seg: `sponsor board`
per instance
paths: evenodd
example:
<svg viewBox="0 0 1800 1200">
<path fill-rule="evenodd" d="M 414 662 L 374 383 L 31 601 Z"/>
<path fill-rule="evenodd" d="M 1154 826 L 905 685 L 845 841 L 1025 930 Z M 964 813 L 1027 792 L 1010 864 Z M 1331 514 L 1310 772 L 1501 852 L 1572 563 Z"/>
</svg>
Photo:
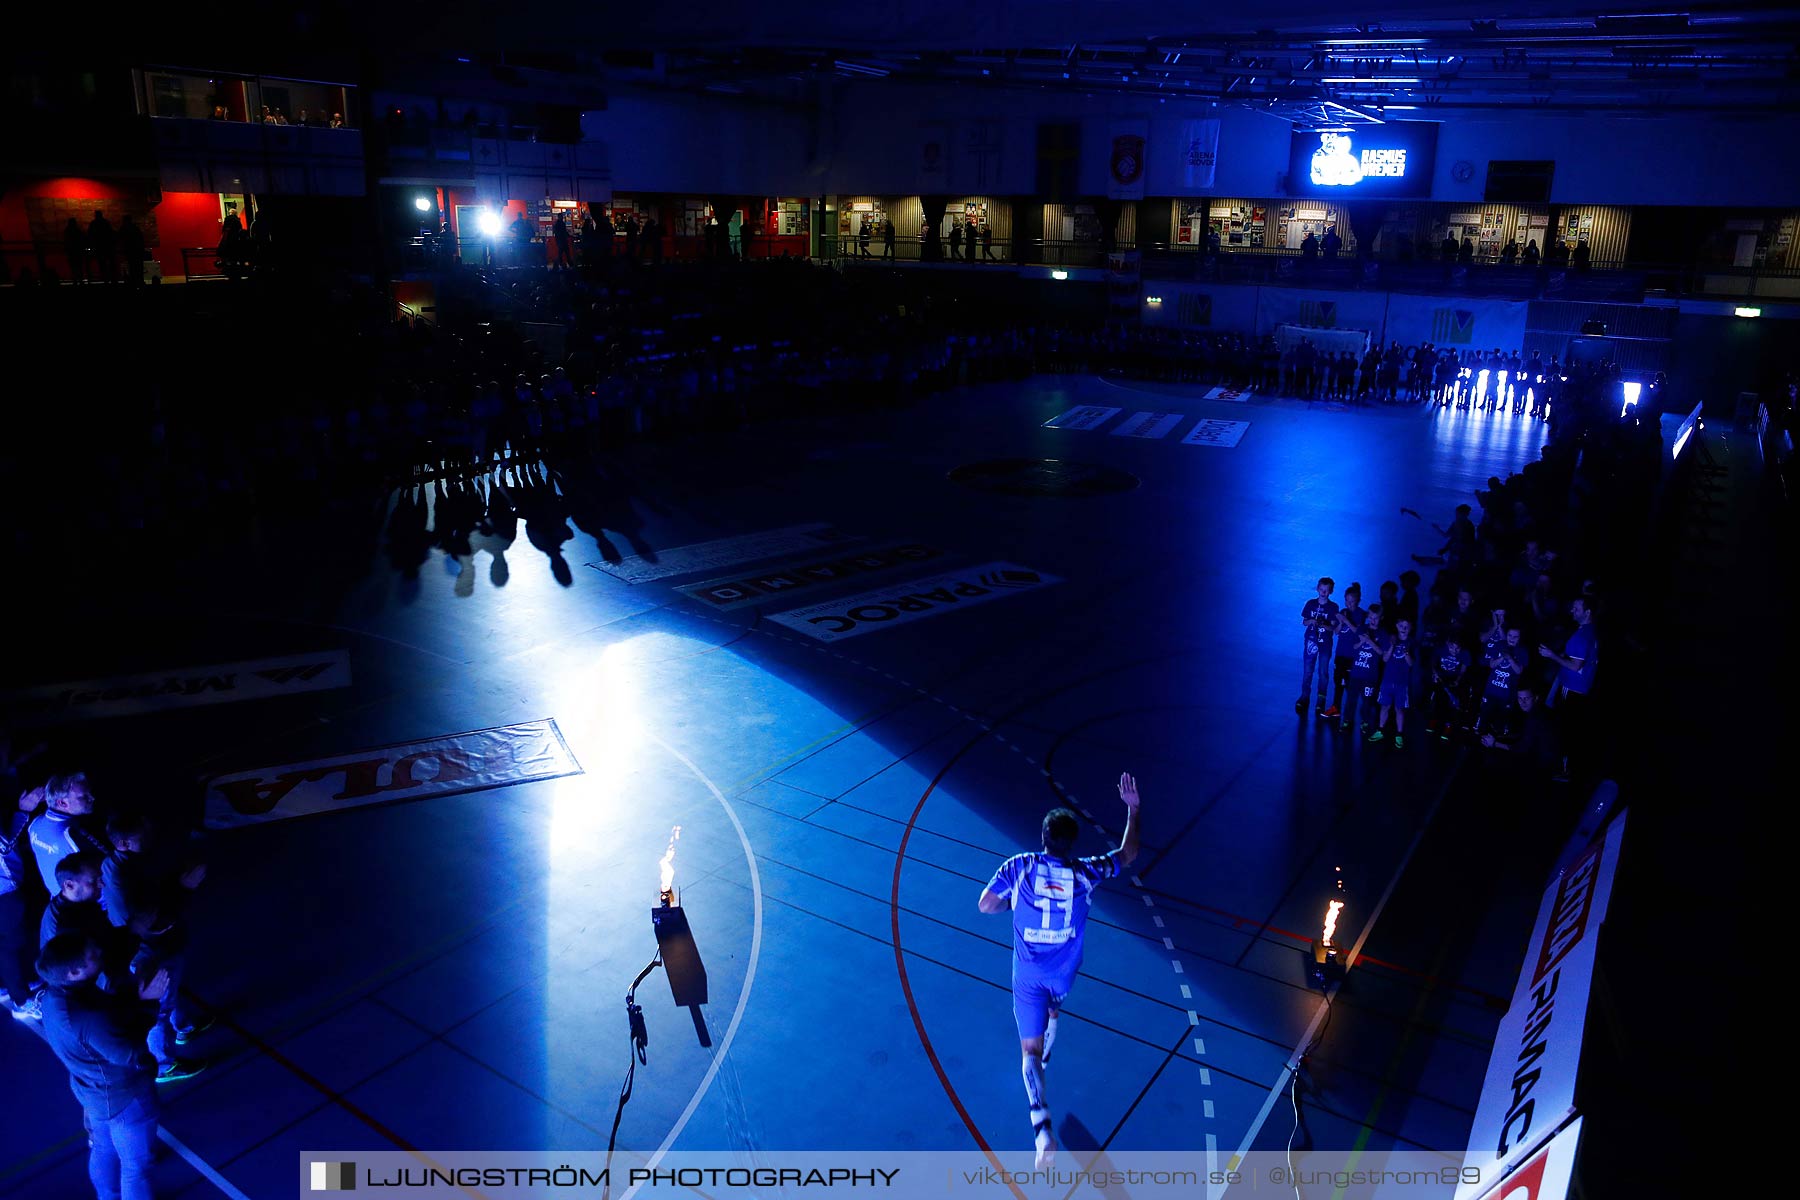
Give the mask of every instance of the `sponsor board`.
<svg viewBox="0 0 1800 1200">
<path fill-rule="evenodd" d="M 1235 402 L 1247 402 L 1254 395 L 1250 391 L 1219 386 L 1215 386 L 1205 393 L 1203 398 L 1207 400 Z"/>
<path fill-rule="evenodd" d="M 1233 448 L 1239 443 L 1249 427 L 1249 422 L 1203 419 L 1182 440 L 1182 444 L 1210 446 L 1222 448 Z"/>
<path fill-rule="evenodd" d="M 1137 412 L 1112 430 L 1110 435 L 1151 439 L 1159 439 L 1173 431 L 1183 418 L 1183 414 L 1162 412 Z"/>
<path fill-rule="evenodd" d="M 1576 1117 L 1516 1170 L 1482 1196 L 1480 1200 L 1568 1200 L 1576 1153 L 1579 1145 L 1582 1118 Z"/>
<path fill-rule="evenodd" d="M 903 543 L 875 547 L 850 556 L 838 556 L 792 565 L 761 573 L 752 573 L 677 587 L 675 591 L 718 609 L 749 607 L 774 599 L 784 599 L 790 594 L 812 590 L 859 576 L 943 557 L 944 550 L 921 543 Z"/>
<path fill-rule="evenodd" d="M 1045 422 L 1043 427 L 1086 431 L 1096 429 L 1124 410 L 1117 407 L 1090 406 L 1075 407 Z"/>
<path fill-rule="evenodd" d="M 770 560 L 860 540 L 858 536 L 844 533 L 827 524 L 815 523 L 788 527 L 672 548 L 652 555 L 628 557 L 617 563 L 601 562 L 587 565 L 631 585 L 684 575 L 726 570 L 738 565 Z"/>
<path fill-rule="evenodd" d="M 1061 582 L 1060 578 L 1010 563 L 993 562 L 927 578 L 900 582 L 887 587 L 766 616 L 766 620 L 822 641 L 839 640 L 930 617 Z"/>
<path fill-rule="evenodd" d="M 341 649 L 196 667 L 181 667 L 129 676 L 46 685 L 6 694 L 0 705 L 8 719 L 33 723 L 129 716 L 170 709 L 267 698 L 293 693 L 333 689 L 351 684 L 349 654 Z"/>
<path fill-rule="evenodd" d="M 1605 917 L 1625 826 L 1625 815 L 1620 813 L 1598 838 L 1560 870 L 1545 890 L 1510 1008 L 1496 1030 L 1494 1047 L 1471 1128 L 1457 1200 L 1472 1200 L 1485 1194 L 1573 1114 L 1586 1015 L 1593 982 L 1599 933 Z"/>
<path fill-rule="evenodd" d="M 371 805 L 456 794 L 580 773 L 581 768 L 563 740 L 554 720 L 547 719 L 356 751 L 341 755 L 217 776 L 207 783 L 205 825 L 211 829 L 229 829 Z"/>
</svg>

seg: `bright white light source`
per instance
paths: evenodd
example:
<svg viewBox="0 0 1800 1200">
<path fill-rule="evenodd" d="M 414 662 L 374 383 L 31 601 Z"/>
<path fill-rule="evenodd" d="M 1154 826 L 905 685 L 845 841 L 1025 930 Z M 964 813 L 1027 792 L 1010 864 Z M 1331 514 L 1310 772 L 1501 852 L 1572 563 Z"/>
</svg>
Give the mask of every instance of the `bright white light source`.
<svg viewBox="0 0 1800 1200">
<path fill-rule="evenodd" d="M 1622 402 L 1621 413 L 1622 418 L 1630 408 L 1638 404 L 1642 391 L 1642 383 L 1635 381 L 1626 381 L 1621 383 Z"/>
<path fill-rule="evenodd" d="M 1051 275 L 1052 279 L 1057 280 L 1066 280 L 1068 276 L 1067 270 L 1052 270 Z"/>
<path fill-rule="evenodd" d="M 1753 307 L 1739 306 L 1734 308 L 1734 315 L 1741 318 L 1755 318 L 1760 317 L 1761 313 L 1760 307 Z"/>
<path fill-rule="evenodd" d="M 477 221 L 478 227 L 481 233 L 489 237 L 497 236 L 501 232 L 502 223 L 499 215 L 491 210 L 483 210 L 479 215 Z"/>
<path fill-rule="evenodd" d="M 1145 305 L 1158 306 L 1162 304 L 1162 298 L 1159 296 L 1145 296 Z"/>
<path fill-rule="evenodd" d="M 1334 899 L 1329 902 L 1323 928 L 1322 943 L 1326 946 L 1331 946 L 1335 935 L 1339 912 L 1345 907 L 1344 902 Z"/>
<path fill-rule="evenodd" d="M 415 198 L 415 208 L 421 212 L 429 212 L 433 206 L 433 201 L 426 197 L 420 196 Z"/>
</svg>

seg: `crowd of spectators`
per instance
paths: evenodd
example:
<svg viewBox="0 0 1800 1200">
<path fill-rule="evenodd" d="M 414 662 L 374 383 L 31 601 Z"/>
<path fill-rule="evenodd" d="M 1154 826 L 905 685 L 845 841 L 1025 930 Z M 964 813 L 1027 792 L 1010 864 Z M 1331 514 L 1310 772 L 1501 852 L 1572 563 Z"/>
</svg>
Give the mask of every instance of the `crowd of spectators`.
<svg viewBox="0 0 1800 1200">
<path fill-rule="evenodd" d="M 1655 425 L 1605 418 L 1584 393 L 1576 411 L 1588 417 L 1545 445 L 1540 458 L 1506 480 L 1491 478 L 1472 504 L 1459 505 L 1447 525 L 1433 525 L 1434 543 L 1367 598 L 1360 582 L 1350 582 L 1339 604 L 1332 577 L 1322 577 L 1302 608 L 1302 690 L 1295 707 L 1350 734 L 1403 749 L 1408 737 L 1467 742 L 1535 785 L 1599 771 L 1604 758 L 1602 727 L 1594 706 L 1607 702 L 1600 664 L 1631 643 L 1632 606 L 1647 547 L 1623 529 L 1644 526 L 1659 479 L 1660 439 Z M 1416 566 L 1438 569 L 1427 588 Z"/>
</svg>

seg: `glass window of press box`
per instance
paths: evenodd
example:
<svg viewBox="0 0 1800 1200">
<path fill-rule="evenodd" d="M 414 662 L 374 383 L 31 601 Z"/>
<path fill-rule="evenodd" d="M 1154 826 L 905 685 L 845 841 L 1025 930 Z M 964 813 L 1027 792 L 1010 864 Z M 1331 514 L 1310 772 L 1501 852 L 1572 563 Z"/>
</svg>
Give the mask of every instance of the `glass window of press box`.
<svg viewBox="0 0 1800 1200">
<path fill-rule="evenodd" d="M 330 82 L 208 73 L 186 70 L 153 68 L 143 71 L 140 104 L 146 115 L 164 119 L 208 120 L 324 128 L 353 128 L 355 88 Z"/>
</svg>

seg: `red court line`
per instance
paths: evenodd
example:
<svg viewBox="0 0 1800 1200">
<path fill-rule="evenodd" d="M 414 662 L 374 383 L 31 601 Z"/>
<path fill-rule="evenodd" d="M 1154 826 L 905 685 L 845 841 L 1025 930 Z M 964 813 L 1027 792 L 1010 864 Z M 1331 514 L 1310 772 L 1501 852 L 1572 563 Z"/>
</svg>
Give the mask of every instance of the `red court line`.
<svg viewBox="0 0 1800 1200">
<path fill-rule="evenodd" d="M 987 735 L 982 733 L 973 738 L 952 756 L 929 783 L 906 824 L 895 859 L 890 900 L 891 932 L 897 969 L 905 1001 L 922 1047 L 953 1107 L 977 1144 L 997 1170 L 1005 1170 L 957 1093 L 936 1053 L 911 987 L 902 944 L 900 920 L 900 884 L 909 840 L 925 805 L 941 781 L 966 752 Z M 1017 1185 L 1009 1182 L 1009 1188 L 1017 1200 L 1028 1200 Z"/>
</svg>

